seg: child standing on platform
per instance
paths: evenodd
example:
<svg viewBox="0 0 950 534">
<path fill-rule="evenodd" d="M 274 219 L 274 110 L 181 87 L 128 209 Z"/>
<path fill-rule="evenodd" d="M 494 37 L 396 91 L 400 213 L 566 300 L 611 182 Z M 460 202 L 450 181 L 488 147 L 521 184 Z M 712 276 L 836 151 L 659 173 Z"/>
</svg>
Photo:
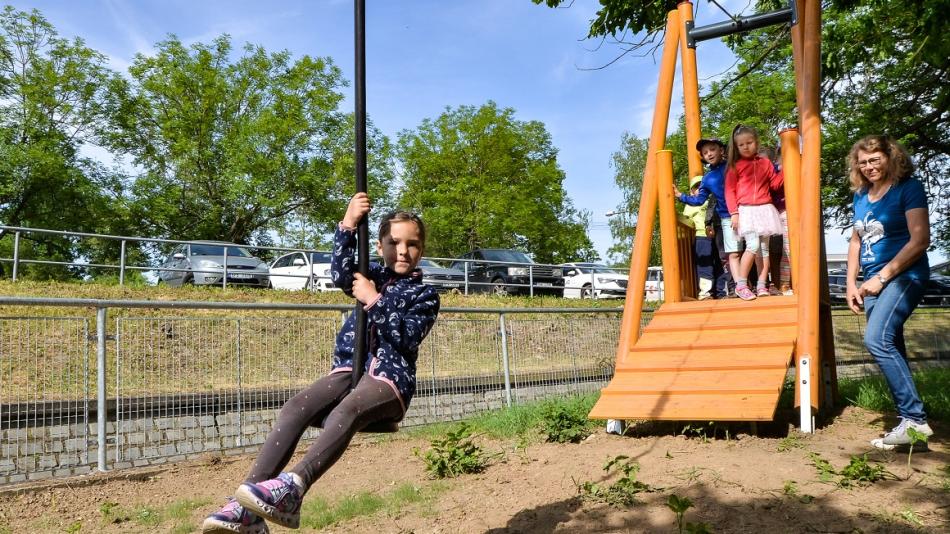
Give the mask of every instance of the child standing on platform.
<svg viewBox="0 0 950 534">
<path fill-rule="evenodd" d="M 716 299 L 728 297 L 732 275 L 739 270 L 738 237 L 732 228 L 730 216 L 725 197 L 724 173 L 726 168 L 725 151 L 725 144 L 717 138 L 703 138 L 697 142 L 696 147 L 705 162 L 709 165 L 709 169 L 703 177 L 696 194 L 688 195 L 682 194 L 674 187 L 674 198 L 690 206 L 700 206 L 708 202 L 711 194 L 715 200 L 712 220 L 719 219 L 719 225 L 710 224 L 714 229 L 718 253 L 727 255 L 727 260 L 716 280 L 714 291 Z"/>
<path fill-rule="evenodd" d="M 717 267 L 719 263 L 718 253 L 715 246 L 713 226 L 707 226 L 707 209 L 715 209 L 709 207 L 708 201 L 700 206 L 685 205 L 683 212 L 683 216 L 690 221 L 695 229 L 694 246 L 694 260 L 698 283 L 698 299 L 703 300 L 711 298 Z M 697 195 L 703 176 L 694 176 L 690 181 L 690 195 Z"/>
<path fill-rule="evenodd" d="M 725 197 L 731 217 L 731 227 L 745 240 L 746 248 L 740 261 L 739 271 L 736 275 L 736 294 L 744 300 L 753 300 L 758 296 L 769 296 L 766 283 L 769 269 L 769 236 L 783 233 L 780 216 L 772 201 L 772 192 L 783 186 L 783 174 L 775 170 L 772 161 L 758 155 L 759 141 L 756 130 L 739 124 L 733 131 L 729 151 L 725 183 Z M 758 278 L 755 293 L 748 286 L 748 275 L 754 262 L 757 268 Z"/>
<path fill-rule="evenodd" d="M 417 349 L 434 324 L 441 305 L 435 289 L 422 283 L 422 272 L 416 267 L 422 256 L 425 239 L 425 226 L 418 216 L 403 211 L 385 214 L 379 227 L 377 250 L 386 267 L 371 262 L 368 278 L 356 271 L 356 225 L 370 212 L 370 201 L 365 193 L 358 193 L 351 200 L 345 215 L 335 234 L 330 273 L 334 284 L 353 296 L 364 306 L 368 322 L 368 355 L 361 381 L 351 391 L 351 375 L 355 346 L 355 312 L 349 315 L 337 336 L 331 372 L 294 396 L 281 409 L 276 424 L 266 440 L 245 481 L 221 510 L 208 517 L 203 524 L 203 533 L 228 533 L 257 534 L 269 532 L 265 519 L 289 528 L 299 528 L 301 499 L 311 485 L 341 457 L 355 433 L 372 423 L 398 422 L 402 419 L 415 391 Z M 322 424 L 323 428 L 302 459 L 288 471 L 281 472 L 289 462 L 304 430 Z"/>
</svg>

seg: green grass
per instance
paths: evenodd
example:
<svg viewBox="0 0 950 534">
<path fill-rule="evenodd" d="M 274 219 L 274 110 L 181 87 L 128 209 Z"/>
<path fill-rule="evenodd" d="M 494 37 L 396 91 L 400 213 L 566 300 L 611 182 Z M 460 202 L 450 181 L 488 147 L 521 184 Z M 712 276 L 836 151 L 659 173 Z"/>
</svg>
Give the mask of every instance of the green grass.
<svg viewBox="0 0 950 534">
<path fill-rule="evenodd" d="M 408 483 L 404 483 L 390 492 L 383 494 L 364 492 L 344 497 L 335 502 L 331 502 L 322 497 L 310 498 L 305 502 L 301 511 L 301 526 L 306 528 L 321 529 L 359 517 L 368 517 L 384 511 L 391 516 L 397 515 L 408 508 L 414 506 L 424 508 L 420 513 L 425 514 L 430 513 L 425 509 L 432 505 L 440 494 L 447 490 L 449 486 L 443 483 L 433 483 L 423 487 Z"/>
<path fill-rule="evenodd" d="M 126 508 L 112 502 L 104 502 L 100 507 L 100 514 L 103 522 L 116 524 L 129 522 L 148 527 L 154 528 L 167 523 L 172 523 L 168 531 L 175 534 L 182 534 L 191 532 L 193 528 L 191 515 L 193 511 L 212 503 L 210 499 L 203 498 L 201 499 L 187 499 L 173 502 L 163 507 L 139 506 L 131 508 Z"/>
<path fill-rule="evenodd" d="M 590 393 L 585 395 L 543 400 L 513 406 L 509 408 L 491 411 L 480 414 L 466 420 L 474 433 L 500 439 L 528 437 L 533 441 L 543 439 L 539 431 L 545 419 L 545 413 L 553 406 L 559 406 L 572 412 L 582 413 L 586 417 L 599 397 L 599 393 Z M 428 439 L 442 435 L 455 427 L 458 423 L 439 423 L 416 428 L 405 430 L 406 435 Z M 590 420 L 590 428 L 597 428 L 602 422 Z"/>
<path fill-rule="evenodd" d="M 930 368 L 913 373 L 914 381 L 924 403 L 925 410 L 929 418 L 936 420 L 946 421 L 950 420 L 950 369 L 940 368 Z M 891 412 L 895 410 L 888 386 L 881 375 L 856 379 L 842 379 L 839 383 L 839 395 L 845 403 L 880 412 Z"/>
</svg>

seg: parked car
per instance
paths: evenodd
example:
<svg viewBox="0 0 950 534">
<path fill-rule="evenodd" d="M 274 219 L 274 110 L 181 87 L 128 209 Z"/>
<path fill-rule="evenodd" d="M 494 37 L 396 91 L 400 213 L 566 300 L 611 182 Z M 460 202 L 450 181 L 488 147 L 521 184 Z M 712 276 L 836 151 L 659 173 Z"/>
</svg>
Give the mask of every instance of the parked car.
<svg viewBox="0 0 950 534">
<path fill-rule="evenodd" d="M 517 294 L 530 294 L 532 281 L 534 294 L 562 295 L 564 283 L 563 268 L 537 264 L 524 252 L 511 249 L 479 249 L 467 253 L 453 263 L 451 267 L 467 273 L 470 292 L 488 292 L 500 295 Z"/>
<path fill-rule="evenodd" d="M 921 303 L 927 305 L 950 305 L 950 277 L 932 274 L 929 281 L 925 285 L 924 296 Z M 847 304 L 847 299 L 846 292 L 847 288 L 846 283 L 846 270 L 835 269 L 828 272 L 830 300 L 832 304 Z M 856 284 L 860 286 L 863 281 L 863 277 L 859 272 Z"/>
<path fill-rule="evenodd" d="M 936 274 L 931 274 L 928 282 L 925 287 L 924 297 L 922 303 L 928 305 L 941 305 L 943 306 L 950 305 L 950 277 Z"/>
<path fill-rule="evenodd" d="M 285 289 L 292 290 L 311 289 L 317 291 L 336 291 L 340 290 L 333 285 L 330 273 L 331 252 L 318 251 L 309 253 L 297 252 L 286 254 L 276 259 L 269 267 L 271 285 L 276 289 Z"/>
<path fill-rule="evenodd" d="M 221 284 L 225 266 L 227 263 L 227 284 L 265 287 L 269 285 L 268 265 L 251 254 L 246 248 L 234 243 L 213 241 L 203 243 L 178 245 L 159 268 L 159 282 L 172 286 L 179 286 L 187 284 L 202 285 Z"/>
<path fill-rule="evenodd" d="M 623 298 L 626 294 L 628 275 L 618 273 L 601 264 L 589 263 L 564 263 L 564 298 Z"/>
<path fill-rule="evenodd" d="M 656 266 L 652 266 L 648 268 L 644 291 L 645 295 L 643 300 L 650 301 L 662 301 L 664 298 L 664 290 L 663 271 L 661 267 Z"/>
<path fill-rule="evenodd" d="M 457 269 L 443 266 L 432 260 L 424 258 L 418 263 L 418 267 L 423 271 L 423 282 L 431 286 L 438 292 L 442 292 L 456 290 L 463 290 L 465 282 L 465 273 Z"/>
<path fill-rule="evenodd" d="M 847 278 L 847 271 L 840 269 L 833 269 L 828 271 L 828 278 L 830 302 L 835 305 L 846 304 Z M 863 276 L 858 274 L 859 285 L 863 280 Z"/>
</svg>

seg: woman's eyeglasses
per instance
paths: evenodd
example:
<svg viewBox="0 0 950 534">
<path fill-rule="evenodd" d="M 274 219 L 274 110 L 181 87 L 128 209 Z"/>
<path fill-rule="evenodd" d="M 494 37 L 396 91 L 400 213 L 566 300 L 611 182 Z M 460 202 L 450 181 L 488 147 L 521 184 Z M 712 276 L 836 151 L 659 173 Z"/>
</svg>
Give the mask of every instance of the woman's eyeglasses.
<svg viewBox="0 0 950 534">
<path fill-rule="evenodd" d="M 870 166 L 878 166 L 881 162 L 882 158 L 879 156 L 863 160 L 859 160 L 857 163 L 859 168 L 862 168 Z"/>
</svg>

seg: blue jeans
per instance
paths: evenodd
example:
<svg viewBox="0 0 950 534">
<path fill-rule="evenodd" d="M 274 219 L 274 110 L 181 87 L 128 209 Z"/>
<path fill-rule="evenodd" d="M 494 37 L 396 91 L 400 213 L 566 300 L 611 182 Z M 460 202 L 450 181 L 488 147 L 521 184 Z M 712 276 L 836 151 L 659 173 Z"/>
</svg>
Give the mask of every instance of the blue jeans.
<svg viewBox="0 0 950 534">
<path fill-rule="evenodd" d="M 864 304 L 867 320 L 867 325 L 864 338 L 867 349 L 876 360 L 889 386 L 899 416 L 921 423 L 926 421 L 926 416 L 921 398 L 915 387 L 907 361 L 907 355 L 903 333 L 904 324 L 921 300 L 924 293 L 924 286 L 921 281 L 899 276 L 888 283 L 879 295 L 864 297 Z"/>
</svg>

